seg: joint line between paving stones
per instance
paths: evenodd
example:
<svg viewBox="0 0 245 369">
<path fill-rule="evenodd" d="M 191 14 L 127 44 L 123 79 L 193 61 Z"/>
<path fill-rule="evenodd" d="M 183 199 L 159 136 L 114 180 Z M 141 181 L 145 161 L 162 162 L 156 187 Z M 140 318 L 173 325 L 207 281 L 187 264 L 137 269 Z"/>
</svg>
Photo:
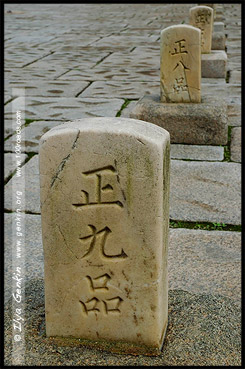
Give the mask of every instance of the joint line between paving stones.
<svg viewBox="0 0 245 369">
<path fill-rule="evenodd" d="M 138 99 L 133 99 L 123 98 L 124 100 L 124 102 L 121 107 L 119 111 L 117 112 L 116 117 L 120 117 L 123 110 L 128 106 L 131 101 L 138 101 Z"/>
<path fill-rule="evenodd" d="M 32 64 L 35 63 L 35 62 L 40 60 L 46 57 L 47 56 L 51 55 L 55 52 L 53 51 L 51 51 L 51 52 L 47 54 L 40 58 L 38 58 L 33 61 L 26 64 L 21 67 L 22 68 L 23 68 Z"/>
<path fill-rule="evenodd" d="M 114 53 L 112 52 L 108 52 L 110 53 L 102 58 L 100 58 L 102 59 L 97 62 L 96 63 L 93 67 L 89 68 L 92 69 L 94 68 L 102 62 L 108 57 L 112 54 Z"/>
<path fill-rule="evenodd" d="M 19 167 L 21 168 L 22 167 L 34 156 L 39 154 L 35 152 L 22 152 L 22 154 L 26 154 L 27 156 L 27 157 Z M 4 185 L 6 185 L 16 173 L 17 172 L 17 168 L 5 179 L 4 180 Z M 11 152 L 4 152 L 7 153 L 13 153 Z"/>
<path fill-rule="evenodd" d="M 88 85 L 81 90 L 83 91 L 81 91 L 75 95 L 75 97 L 79 97 L 89 86 L 90 88 L 90 86 L 93 82 L 94 81 L 89 81 Z"/>
</svg>

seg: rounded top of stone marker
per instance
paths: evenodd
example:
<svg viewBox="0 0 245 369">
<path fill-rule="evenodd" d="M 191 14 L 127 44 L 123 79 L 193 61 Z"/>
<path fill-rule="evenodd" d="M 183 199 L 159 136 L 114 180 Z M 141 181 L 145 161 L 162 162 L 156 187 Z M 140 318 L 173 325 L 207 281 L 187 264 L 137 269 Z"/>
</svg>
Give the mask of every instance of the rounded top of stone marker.
<svg viewBox="0 0 245 369">
<path fill-rule="evenodd" d="M 172 25 L 163 29 L 161 32 L 161 34 L 165 33 L 165 32 L 177 30 L 183 30 L 181 29 L 185 30 L 186 29 L 195 31 L 200 33 L 202 31 L 196 27 L 189 25 L 184 24 L 181 24 L 177 25 Z"/>
<path fill-rule="evenodd" d="M 207 10 L 211 9 L 213 12 L 213 8 L 209 6 L 202 5 L 198 5 L 198 6 L 191 7 L 190 10 L 191 11 L 198 9 L 207 9 Z"/>
<path fill-rule="evenodd" d="M 161 142 L 166 139 L 169 140 L 169 132 L 162 128 L 158 126 L 151 123 L 140 120 L 128 118 L 114 117 L 97 117 L 93 118 L 85 118 L 72 121 L 65 122 L 53 128 L 43 135 L 40 140 L 40 146 L 46 141 L 50 138 L 54 136 L 62 135 L 71 133 L 75 131 L 86 132 L 105 133 L 124 134 L 133 135 L 140 138 L 141 137 L 146 140 L 150 141 Z"/>
</svg>

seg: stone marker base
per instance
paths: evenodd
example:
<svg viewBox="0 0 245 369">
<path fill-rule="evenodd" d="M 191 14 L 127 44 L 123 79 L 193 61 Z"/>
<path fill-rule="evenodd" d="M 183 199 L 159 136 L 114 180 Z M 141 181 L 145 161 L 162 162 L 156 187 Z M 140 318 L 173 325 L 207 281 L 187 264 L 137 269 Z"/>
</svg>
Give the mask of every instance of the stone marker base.
<svg viewBox="0 0 245 369">
<path fill-rule="evenodd" d="M 224 32 L 224 23 L 222 22 L 214 22 L 213 25 L 213 30 L 214 34 L 216 32 Z"/>
<path fill-rule="evenodd" d="M 69 347 L 77 347 L 78 349 L 82 347 L 92 349 L 96 349 L 100 351 L 104 351 L 109 353 L 125 355 L 132 355 L 136 356 L 139 355 L 154 356 L 158 356 L 162 354 L 162 350 L 163 342 L 165 338 L 167 330 L 167 326 L 166 325 L 162 338 L 162 343 L 161 348 L 146 346 L 147 345 L 126 342 L 120 341 L 110 341 L 101 339 L 93 340 L 84 339 L 80 338 L 68 337 L 57 337 L 55 336 L 49 337 L 50 343 L 53 343 L 58 346 Z"/>
<path fill-rule="evenodd" d="M 201 74 L 203 78 L 224 78 L 226 77 L 226 73 L 227 55 L 225 51 L 221 50 L 211 50 L 211 54 L 202 54 L 201 57 Z"/>
<path fill-rule="evenodd" d="M 225 34 L 222 32 L 214 32 L 212 38 L 212 50 L 225 50 Z"/>
<path fill-rule="evenodd" d="M 227 106 L 223 99 L 216 98 L 208 96 L 202 97 L 202 101 L 200 104 L 196 103 L 164 103 L 160 102 L 160 96 L 156 95 L 146 95 L 141 99 L 140 99 L 130 114 L 130 118 L 140 119 L 157 125 L 167 130 L 170 134 L 170 139 L 171 143 L 197 144 L 204 145 L 223 145 L 227 144 L 228 137 L 227 120 Z"/>
</svg>

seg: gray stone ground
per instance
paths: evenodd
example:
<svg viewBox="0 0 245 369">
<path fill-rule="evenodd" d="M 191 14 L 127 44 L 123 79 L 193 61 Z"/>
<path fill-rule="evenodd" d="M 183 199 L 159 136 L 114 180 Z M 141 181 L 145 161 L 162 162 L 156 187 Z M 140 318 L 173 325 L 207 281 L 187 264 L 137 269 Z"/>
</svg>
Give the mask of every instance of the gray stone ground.
<svg viewBox="0 0 245 369">
<path fill-rule="evenodd" d="M 225 23 L 227 62 L 227 78 L 202 78 L 202 95 L 219 96 L 227 102 L 228 122 L 230 132 L 228 146 L 171 145 L 171 180 L 170 217 L 176 228 L 170 228 L 169 257 L 169 325 L 161 356 L 156 357 L 121 355 L 85 346 L 67 347 L 58 342 L 49 340 L 45 336 L 43 262 L 39 198 L 38 145 L 41 135 L 56 125 L 72 119 L 94 116 L 128 116 L 138 100 L 146 93 L 159 93 L 160 48 L 159 44 L 160 30 L 168 26 L 188 21 L 189 8 L 197 4 L 9 4 L 5 5 L 5 181 L 5 274 L 6 329 L 5 334 L 5 365 L 11 365 L 12 334 L 11 295 L 12 257 L 13 239 L 12 232 L 15 216 L 12 200 L 14 187 L 18 182 L 15 157 L 16 136 L 12 126 L 13 109 L 20 108 L 25 115 L 21 162 L 25 174 L 26 192 L 26 204 L 22 215 L 25 220 L 25 294 L 26 301 L 25 322 L 26 349 L 24 363 L 28 366 L 38 365 L 87 366 L 98 365 L 171 366 L 180 365 L 193 366 L 218 365 L 222 366 L 241 365 L 240 319 L 240 301 L 241 235 L 237 228 L 241 223 L 241 7 L 237 4 L 218 4 L 217 17 Z M 224 223 L 230 225 L 230 230 L 202 230 L 202 222 L 219 225 Z M 193 222 L 196 229 L 187 229 Z"/>
</svg>

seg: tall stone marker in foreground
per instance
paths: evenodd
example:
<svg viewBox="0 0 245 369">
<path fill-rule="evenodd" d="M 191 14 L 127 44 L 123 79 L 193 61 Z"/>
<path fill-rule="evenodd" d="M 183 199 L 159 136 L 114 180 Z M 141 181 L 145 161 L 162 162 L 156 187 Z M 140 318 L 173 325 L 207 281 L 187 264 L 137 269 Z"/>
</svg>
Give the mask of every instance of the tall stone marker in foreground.
<svg viewBox="0 0 245 369">
<path fill-rule="evenodd" d="M 46 328 L 47 336 L 74 337 L 97 341 L 103 340 L 116 343 L 119 341 L 137 348 L 135 352 L 140 353 L 142 348 L 159 353 L 166 332 L 168 311 L 167 264 L 169 210 L 169 153 L 170 143 L 168 132 L 152 124 L 132 119 L 120 118 L 91 118 L 66 123 L 52 129 L 42 137 L 40 145 L 40 171 L 42 227 L 45 267 L 45 294 Z"/>
<path fill-rule="evenodd" d="M 201 53 L 210 53 L 211 51 L 212 42 L 213 22 L 213 10 L 211 7 L 205 6 L 195 6 L 190 9 L 190 25 L 191 25 L 200 29 L 201 31 Z"/>
<path fill-rule="evenodd" d="M 188 25 L 178 25 L 165 28 L 161 33 L 160 69 L 160 97 L 162 102 L 174 102 L 172 103 L 189 102 L 197 103 L 201 102 L 201 93 L 200 89 L 201 83 L 201 63 L 200 40 L 200 32 L 198 29 Z"/>
</svg>

